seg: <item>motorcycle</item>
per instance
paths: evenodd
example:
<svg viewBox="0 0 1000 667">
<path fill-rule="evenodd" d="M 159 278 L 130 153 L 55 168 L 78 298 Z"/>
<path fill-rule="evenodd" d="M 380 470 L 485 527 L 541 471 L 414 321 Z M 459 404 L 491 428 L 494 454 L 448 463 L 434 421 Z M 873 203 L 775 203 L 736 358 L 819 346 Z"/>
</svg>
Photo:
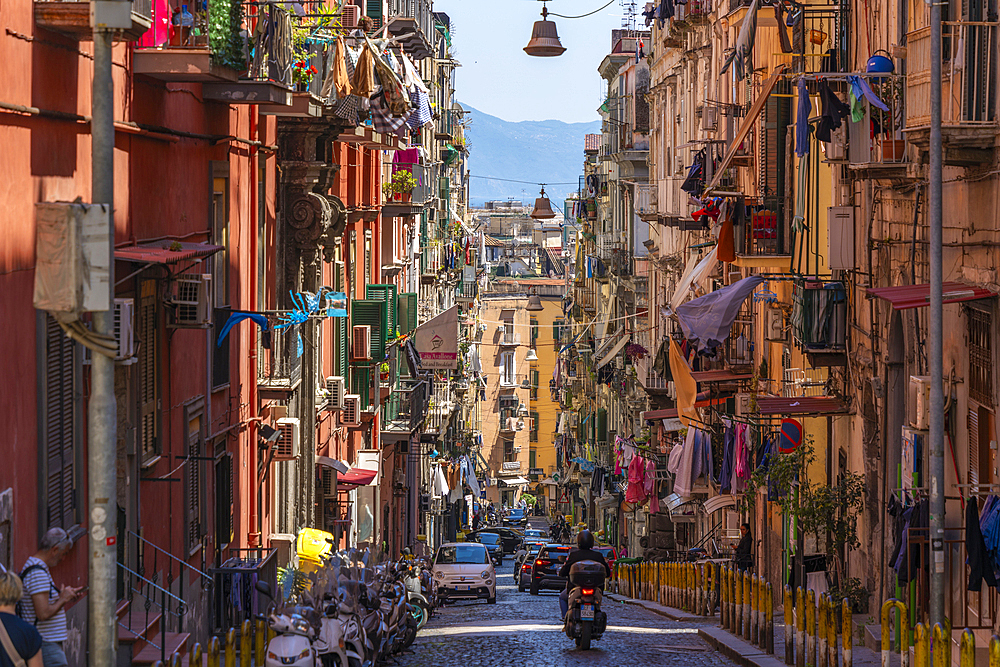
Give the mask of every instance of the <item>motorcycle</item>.
<svg viewBox="0 0 1000 667">
<path fill-rule="evenodd" d="M 601 609 L 606 572 L 604 565 L 593 561 L 580 561 L 570 566 L 569 581 L 572 587 L 568 596 L 568 611 L 564 620 L 564 631 L 567 637 L 574 640 L 578 648 L 589 651 L 592 641 L 600 639 L 606 629 L 607 615 Z"/>
</svg>

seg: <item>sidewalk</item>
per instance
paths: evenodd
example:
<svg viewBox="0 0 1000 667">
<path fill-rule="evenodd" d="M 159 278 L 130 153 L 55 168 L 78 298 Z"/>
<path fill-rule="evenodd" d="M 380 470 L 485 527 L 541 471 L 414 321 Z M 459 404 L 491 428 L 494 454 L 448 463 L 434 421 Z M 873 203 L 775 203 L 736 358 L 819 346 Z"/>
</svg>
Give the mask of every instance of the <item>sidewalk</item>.
<svg viewBox="0 0 1000 667">
<path fill-rule="evenodd" d="M 718 616 L 703 617 L 650 601 L 629 598 L 621 595 L 606 593 L 605 596 L 615 601 L 642 607 L 651 612 L 673 621 L 696 623 L 700 626 L 698 630 L 699 636 L 709 643 L 713 648 L 743 667 L 784 667 L 784 643 L 785 627 L 783 623 L 774 625 L 774 639 L 775 655 L 769 655 L 764 650 L 725 630 L 720 626 Z M 881 667 L 881 657 L 877 652 L 860 645 L 855 638 L 852 648 L 852 664 L 856 667 Z M 783 621 L 783 615 L 776 610 L 775 621 Z"/>
</svg>

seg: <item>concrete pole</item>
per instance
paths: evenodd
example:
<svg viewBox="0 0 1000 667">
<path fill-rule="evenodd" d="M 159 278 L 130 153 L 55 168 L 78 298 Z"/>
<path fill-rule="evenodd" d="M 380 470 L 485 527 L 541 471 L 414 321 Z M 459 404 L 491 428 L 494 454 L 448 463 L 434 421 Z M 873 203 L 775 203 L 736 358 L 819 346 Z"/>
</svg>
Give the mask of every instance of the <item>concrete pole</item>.
<svg viewBox="0 0 1000 667">
<path fill-rule="evenodd" d="M 944 482 L 945 478 L 944 456 L 943 333 L 942 316 L 943 312 L 942 279 L 942 150 L 941 123 L 942 119 L 941 60 L 942 31 L 941 20 L 941 3 L 931 0 L 931 44 L 930 57 L 931 65 L 930 84 L 931 116 L 929 156 L 930 252 L 930 369 L 931 377 L 929 470 L 930 500 L 929 515 L 931 546 L 930 601 L 930 626 L 944 622 L 944 575 L 945 569 L 943 544 L 945 520 Z"/>
<path fill-rule="evenodd" d="M 88 665 L 95 667 L 115 667 L 117 638 L 115 610 L 117 557 L 116 452 L 117 415 L 114 388 L 114 360 L 102 354 L 92 354 L 91 393 L 88 405 L 88 479 L 87 494 L 89 537 L 88 542 L 89 584 L 88 601 Z M 92 86 L 92 203 L 108 205 L 110 233 L 109 289 L 111 293 L 112 311 L 93 312 L 93 331 L 99 335 L 113 335 L 114 258 L 114 90 L 112 74 L 113 30 L 95 28 L 93 32 L 94 52 L 94 72 Z"/>
</svg>

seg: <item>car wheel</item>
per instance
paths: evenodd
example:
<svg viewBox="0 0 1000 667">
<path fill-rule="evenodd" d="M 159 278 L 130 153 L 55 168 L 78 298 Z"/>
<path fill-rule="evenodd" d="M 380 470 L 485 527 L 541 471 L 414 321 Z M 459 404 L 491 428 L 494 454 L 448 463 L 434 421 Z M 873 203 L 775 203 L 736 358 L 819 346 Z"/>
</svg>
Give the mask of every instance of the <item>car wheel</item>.
<svg viewBox="0 0 1000 667">
<path fill-rule="evenodd" d="M 518 591 L 519 593 L 523 593 L 525 589 L 524 588 L 523 584 L 519 583 L 518 584 Z"/>
<path fill-rule="evenodd" d="M 496 597 L 495 595 L 492 597 L 488 598 L 487 602 L 489 603 L 487 604 L 496 604 Z"/>
<path fill-rule="evenodd" d="M 537 583 L 533 581 L 531 584 L 530 589 L 530 594 L 534 596 L 535 596 L 539 595 L 539 591 Z"/>
</svg>

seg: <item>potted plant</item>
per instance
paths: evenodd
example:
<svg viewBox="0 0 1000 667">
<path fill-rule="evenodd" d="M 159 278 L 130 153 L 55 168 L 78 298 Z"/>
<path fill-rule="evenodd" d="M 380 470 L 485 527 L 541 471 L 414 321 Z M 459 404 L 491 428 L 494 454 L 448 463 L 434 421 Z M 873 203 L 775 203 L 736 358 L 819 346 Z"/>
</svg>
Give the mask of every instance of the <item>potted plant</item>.
<svg viewBox="0 0 1000 667">
<path fill-rule="evenodd" d="M 387 197 L 390 193 L 396 201 L 410 202 L 412 195 L 412 190 L 416 187 L 417 183 L 410 170 L 400 170 L 393 173 L 392 177 L 389 183 L 383 184 L 383 190 Z"/>
<path fill-rule="evenodd" d="M 390 378 L 390 368 L 388 362 L 383 361 L 379 366 L 380 377 L 381 383 L 388 383 Z"/>
</svg>

